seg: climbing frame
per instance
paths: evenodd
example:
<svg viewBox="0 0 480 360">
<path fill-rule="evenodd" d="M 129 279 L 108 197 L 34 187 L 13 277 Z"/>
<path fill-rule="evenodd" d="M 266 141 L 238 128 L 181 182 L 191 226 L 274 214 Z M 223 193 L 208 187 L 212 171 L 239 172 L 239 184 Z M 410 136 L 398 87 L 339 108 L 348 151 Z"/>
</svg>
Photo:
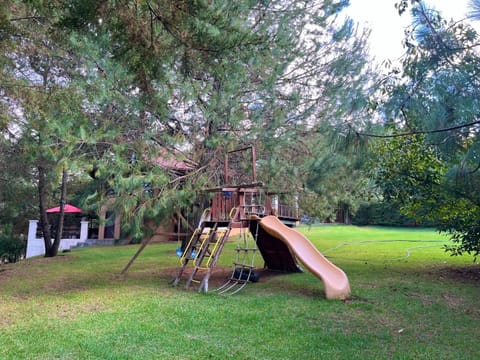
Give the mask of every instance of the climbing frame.
<svg viewBox="0 0 480 360">
<path fill-rule="evenodd" d="M 223 295 L 231 295 L 235 294 L 244 288 L 248 282 L 254 282 L 258 280 L 257 275 L 254 270 L 256 269 L 255 260 L 255 256 L 257 253 L 258 249 L 256 245 L 256 239 L 247 228 L 240 228 L 240 231 L 237 243 L 236 251 L 236 255 L 231 275 L 225 283 L 217 289 L 213 290 Z"/>
<path fill-rule="evenodd" d="M 224 245 L 228 238 L 231 230 L 231 221 L 202 221 L 200 225 L 195 231 L 184 250 L 180 260 L 182 265 L 172 283 L 175 287 L 179 284 L 187 268 L 191 269 L 186 281 L 185 288 L 190 288 L 192 284 L 199 284 L 198 289 L 199 292 L 208 292 L 209 280 L 212 271 L 215 267 Z"/>
</svg>

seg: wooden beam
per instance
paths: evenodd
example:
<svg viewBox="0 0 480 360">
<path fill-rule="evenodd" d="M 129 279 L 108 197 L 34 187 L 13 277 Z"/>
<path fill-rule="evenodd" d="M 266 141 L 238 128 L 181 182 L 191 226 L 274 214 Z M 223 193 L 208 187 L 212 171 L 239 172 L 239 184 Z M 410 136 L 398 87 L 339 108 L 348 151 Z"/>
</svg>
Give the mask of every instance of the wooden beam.
<svg viewBox="0 0 480 360">
<path fill-rule="evenodd" d="M 195 231 L 195 228 L 189 223 L 187 219 L 185 219 L 181 213 L 179 212 L 181 211 L 177 211 L 176 213 L 179 219 L 183 220 L 187 225 L 188 229 L 193 232 Z M 180 227 L 177 228 L 180 229 Z"/>
<path fill-rule="evenodd" d="M 152 237 L 145 239 L 142 243 L 140 247 L 127 264 L 121 272 L 122 275 L 126 273 L 127 272 L 129 268 L 140 254 L 148 244 L 151 241 Z"/>
<path fill-rule="evenodd" d="M 263 187 L 265 183 L 261 182 L 255 182 L 253 183 L 246 184 L 232 185 L 226 185 L 222 187 L 212 188 L 206 189 L 201 191 L 209 192 L 218 191 L 230 191 L 238 189 L 247 188 Z"/>
</svg>

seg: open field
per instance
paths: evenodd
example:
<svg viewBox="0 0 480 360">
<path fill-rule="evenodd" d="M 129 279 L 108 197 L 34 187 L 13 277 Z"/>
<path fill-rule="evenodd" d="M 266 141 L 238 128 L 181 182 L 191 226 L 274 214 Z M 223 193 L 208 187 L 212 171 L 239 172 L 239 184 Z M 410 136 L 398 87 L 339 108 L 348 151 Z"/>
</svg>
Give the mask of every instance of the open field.
<svg viewBox="0 0 480 360">
<path fill-rule="evenodd" d="M 125 276 L 118 274 L 139 246 L 101 247 L 75 250 L 52 259 L 38 258 L 0 267 L 0 359 L 291 359 L 480 359 L 480 266 L 473 264 L 472 257 L 451 257 L 440 248 L 448 239 L 430 229 L 405 229 L 340 226 L 319 226 L 299 228 L 328 258 L 348 274 L 352 289 L 352 297 L 345 301 L 323 299 L 322 282 L 308 273 L 285 275 L 262 273 L 259 283 L 251 284 L 234 296 L 220 296 L 213 293 L 201 294 L 181 288 L 173 288 L 168 284 L 179 265 L 175 252 L 176 243 L 149 245 Z M 224 281 L 233 260 L 236 243 L 234 238 L 227 245 L 211 283 L 211 287 Z"/>
</svg>

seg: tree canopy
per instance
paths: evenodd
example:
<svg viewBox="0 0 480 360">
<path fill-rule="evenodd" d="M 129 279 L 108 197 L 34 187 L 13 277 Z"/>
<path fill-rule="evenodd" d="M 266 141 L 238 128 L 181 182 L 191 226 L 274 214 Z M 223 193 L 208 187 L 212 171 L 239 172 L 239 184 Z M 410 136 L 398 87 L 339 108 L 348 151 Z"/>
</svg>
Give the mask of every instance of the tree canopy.
<svg viewBox="0 0 480 360">
<path fill-rule="evenodd" d="M 414 20 L 404 39 L 406 53 L 401 63 L 381 78 L 370 62 L 366 44 L 369 32 L 359 32 L 352 21 L 338 16 L 349 1 L 339 0 L 309 1 L 299 0 L 179 1 L 167 0 L 7 1 L 0 3 L 0 132 L 1 169 L 0 222 L 10 223 L 21 214 L 40 215 L 48 256 L 55 256 L 60 239 L 48 233 L 49 225 L 46 208 L 67 202 L 71 187 L 83 208 L 94 211 L 111 199 L 113 208 L 124 216 L 124 230 L 136 239 L 148 235 L 145 220 L 157 221 L 193 204 L 197 190 L 224 184 L 223 159 L 228 151 L 254 145 L 258 154 L 258 176 L 271 191 L 291 191 L 305 212 L 324 218 L 332 215 L 339 206 L 354 211 L 373 183 L 380 198 L 399 207 L 408 217 L 434 224 L 439 230 L 451 233 L 455 243 L 447 249 L 453 254 L 480 253 L 479 145 L 479 74 L 478 33 L 465 21 L 447 21 L 421 1 L 401 1 L 396 5 L 400 14 L 410 10 Z M 480 3 L 472 0 L 472 16 L 478 18 Z M 165 164 L 182 164 L 183 169 Z"/>
<path fill-rule="evenodd" d="M 439 230 L 451 233 L 455 244 L 446 248 L 454 254 L 471 253 L 476 257 L 480 252 L 479 224 L 480 200 L 477 191 L 480 179 L 478 154 L 480 122 L 478 118 L 479 111 L 480 79 L 478 71 L 478 34 L 467 22 L 447 22 L 433 9 L 420 2 L 415 2 L 411 10 L 414 20 L 405 40 L 407 51 L 402 63 L 402 71 L 389 78 L 384 87 L 386 96 L 381 108 L 384 124 L 382 134 L 370 134 L 383 142 L 375 147 L 377 158 L 374 167 L 374 177 L 386 198 L 400 203 L 404 212 L 417 219 L 432 221 Z"/>
<path fill-rule="evenodd" d="M 161 217 L 191 203 L 196 190 L 223 182 L 222 164 L 225 151 L 252 144 L 263 157 L 258 163 L 260 176 L 274 190 L 292 189 L 299 192 L 308 184 L 310 157 L 323 151 L 319 140 L 338 123 L 361 112 L 366 103 L 368 74 L 365 48 L 366 34 L 357 34 L 351 20 L 341 21 L 337 16 L 348 1 L 326 1 L 320 2 L 275 0 L 269 1 L 77 1 L 59 0 L 46 3 L 42 1 L 7 2 L 1 19 L 4 50 L 1 55 L 2 73 L 2 129 L 7 132 L 18 129 L 15 136 L 5 138 L 5 146 L 23 148 L 27 173 L 37 186 L 41 215 L 53 201 L 54 188 L 60 189 L 61 178 L 81 179 L 88 172 L 92 178 L 89 194 L 84 196 L 84 207 L 96 208 L 114 194 L 117 201 L 114 206 L 125 215 L 131 236 L 142 237 L 144 219 Z M 157 164 L 158 157 L 186 161 L 192 170 L 182 176 Z"/>
</svg>

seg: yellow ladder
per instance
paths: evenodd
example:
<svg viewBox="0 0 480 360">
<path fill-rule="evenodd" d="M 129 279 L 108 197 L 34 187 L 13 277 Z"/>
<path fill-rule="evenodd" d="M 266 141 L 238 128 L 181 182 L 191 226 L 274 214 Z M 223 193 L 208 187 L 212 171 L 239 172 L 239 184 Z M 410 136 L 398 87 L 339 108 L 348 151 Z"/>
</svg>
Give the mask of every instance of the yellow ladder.
<svg viewBox="0 0 480 360">
<path fill-rule="evenodd" d="M 208 281 L 212 270 L 215 266 L 221 252 L 230 232 L 231 226 L 230 222 L 224 223 L 220 227 L 218 222 L 207 222 L 202 223 L 202 226 L 195 231 L 185 249 L 180 259 L 182 266 L 172 283 L 175 287 L 180 282 L 182 275 L 188 264 L 192 261 L 193 268 L 186 282 L 185 288 L 189 288 L 193 282 L 200 284 L 198 291 L 208 291 Z"/>
</svg>

